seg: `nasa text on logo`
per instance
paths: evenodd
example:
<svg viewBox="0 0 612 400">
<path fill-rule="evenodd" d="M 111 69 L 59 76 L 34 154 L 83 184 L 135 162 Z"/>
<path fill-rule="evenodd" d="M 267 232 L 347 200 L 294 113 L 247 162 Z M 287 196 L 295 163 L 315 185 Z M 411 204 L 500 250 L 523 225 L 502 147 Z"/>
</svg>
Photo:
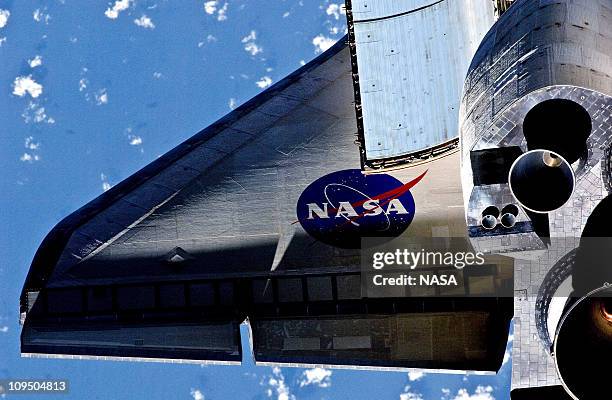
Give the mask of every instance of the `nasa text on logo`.
<svg viewBox="0 0 612 400">
<path fill-rule="evenodd" d="M 331 245 L 344 248 L 360 248 L 362 237 L 396 237 L 406 230 L 414 218 L 415 210 L 415 203 L 410 189 L 423 178 L 426 172 L 405 184 L 390 175 L 384 174 L 364 175 L 360 169 L 350 169 L 331 173 L 320 178 L 310 184 L 302 193 L 297 203 L 297 214 L 298 220 L 306 232 L 318 240 Z"/>
</svg>

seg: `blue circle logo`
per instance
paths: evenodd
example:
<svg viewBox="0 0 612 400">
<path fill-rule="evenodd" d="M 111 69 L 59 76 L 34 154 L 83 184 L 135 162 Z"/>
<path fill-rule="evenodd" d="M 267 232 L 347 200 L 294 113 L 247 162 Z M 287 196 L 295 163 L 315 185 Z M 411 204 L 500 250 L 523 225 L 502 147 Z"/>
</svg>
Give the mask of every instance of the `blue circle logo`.
<svg viewBox="0 0 612 400">
<path fill-rule="evenodd" d="M 308 234 L 320 241 L 335 246 L 345 248 L 361 248 L 361 237 L 397 237 L 407 229 L 415 216 L 415 201 L 409 189 L 417 184 L 427 172 L 405 184 L 390 175 L 382 174 L 365 175 L 358 168 L 334 172 L 324 176 L 311 183 L 302 193 L 297 203 L 297 219 Z"/>
</svg>

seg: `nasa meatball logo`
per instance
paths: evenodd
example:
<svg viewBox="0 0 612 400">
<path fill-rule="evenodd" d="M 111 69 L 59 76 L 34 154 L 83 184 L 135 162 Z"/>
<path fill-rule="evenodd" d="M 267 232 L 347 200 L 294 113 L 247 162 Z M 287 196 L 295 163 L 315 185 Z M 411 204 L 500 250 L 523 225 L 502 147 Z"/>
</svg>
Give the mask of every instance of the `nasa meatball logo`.
<svg viewBox="0 0 612 400">
<path fill-rule="evenodd" d="M 298 221 L 309 235 L 324 243 L 343 248 L 361 248 L 361 237 L 397 237 L 407 229 L 415 216 L 415 202 L 410 190 L 423 178 L 426 172 L 405 184 L 390 175 L 382 174 L 365 175 L 359 168 L 334 172 L 317 179 L 304 190 L 297 202 L 297 213 Z"/>
</svg>

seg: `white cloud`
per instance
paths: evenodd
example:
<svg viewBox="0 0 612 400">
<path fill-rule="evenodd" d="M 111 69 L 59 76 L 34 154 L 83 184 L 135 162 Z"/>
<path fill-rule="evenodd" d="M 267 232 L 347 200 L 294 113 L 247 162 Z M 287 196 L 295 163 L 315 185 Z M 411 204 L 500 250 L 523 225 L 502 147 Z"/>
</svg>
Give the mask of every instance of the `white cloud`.
<svg viewBox="0 0 612 400">
<path fill-rule="evenodd" d="M 326 14 L 332 16 L 337 20 L 339 19 L 341 14 L 346 14 L 346 11 L 343 5 L 332 3 L 330 4 L 329 4 L 326 10 Z"/>
<path fill-rule="evenodd" d="M 100 89 L 99 91 L 94 94 L 96 103 L 98 105 L 108 104 L 108 95 L 106 91 L 106 89 Z"/>
<path fill-rule="evenodd" d="M 206 13 L 210 15 L 213 15 L 215 12 L 216 11 L 218 2 L 216 0 L 212 0 L 210 1 L 206 1 L 204 4 L 204 8 Z"/>
<path fill-rule="evenodd" d="M 143 15 L 139 18 L 134 20 L 134 23 L 138 26 L 142 27 L 146 29 L 154 29 L 155 25 L 149 17 L 145 15 Z"/>
<path fill-rule="evenodd" d="M 211 43 L 217 42 L 219 40 L 214 35 L 210 34 L 206 36 L 206 42 Z M 200 41 L 198 44 L 199 49 L 205 45 L 205 42 L 204 41 Z"/>
<path fill-rule="evenodd" d="M 425 374 L 423 371 L 419 370 L 412 370 L 408 372 L 408 377 L 411 382 L 420 380 L 422 378 L 426 375 Z"/>
<path fill-rule="evenodd" d="M 143 142 L 142 138 L 140 136 L 134 135 L 128 135 L 129 143 L 130 145 L 135 146 L 141 145 Z"/>
<path fill-rule="evenodd" d="M 508 337 L 507 347 L 505 352 L 502 364 L 502 366 L 506 364 L 511 358 L 511 354 L 512 344 L 514 340 L 514 335 L 512 332 Z"/>
<path fill-rule="evenodd" d="M 2 46 L 7 40 L 7 38 L 5 37 L 0 37 L 0 47 L 2 47 Z"/>
<path fill-rule="evenodd" d="M 163 76 L 161 72 L 155 72 L 154 71 L 153 76 L 155 79 L 159 79 Z"/>
<path fill-rule="evenodd" d="M 289 17 L 291 13 L 287 11 L 288 12 L 283 13 L 282 17 L 285 18 Z"/>
<path fill-rule="evenodd" d="M 32 98 L 38 98 L 43 91 L 43 86 L 34 80 L 31 75 L 27 76 L 22 76 L 15 78 L 14 85 L 13 94 L 23 98 L 28 93 Z"/>
<path fill-rule="evenodd" d="M 103 87 L 101 88 L 94 83 L 93 85 L 90 85 L 90 82 L 87 77 L 88 69 L 89 68 L 83 67 L 81 74 L 81 79 L 79 79 L 78 86 L 79 92 L 82 92 L 86 101 L 90 103 L 94 103 L 99 106 L 109 103 L 109 95 L 107 89 Z M 98 86 L 98 89 L 94 89 Z"/>
<path fill-rule="evenodd" d="M 475 391 L 474 394 L 470 395 L 467 389 L 460 389 L 457 394 L 452 400 L 495 400 L 492 394 L 493 390 L 492 386 L 478 386 Z"/>
<path fill-rule="evenodd" d="M 311 385 L 315 385 L 319 387 L 326 388 L 331 386 L 331 381 L 332 371 L 327 369 L 317 367 L 310 369 L 304 371 L 299 382 L 300 387 Z"/>
<path fill-rule="evenodd" d="M 20 161 L 24 162 L 28 162 L 31 163 L 35 161 L 39 161 L 41 157 L 35 154 L 28 153 L 26 152 L 20 157 Z"/>
<path fill-rule="evenodd" d="M 205 397 L 202 392 L 198 389 L 194 389 L 192 388 L 190 392 L 190 393 L 194 400 L 205 400 Z"/>
<path fill-rule="evenodd" d="M 4 28 L 7 25 L 9 17 L 10 17 L 10 11 L 2 9 L 0 9 L 0 28 Z"/>
<path fill-rule="evenodd" d="M 0 333 L 7 333 L 9 329 L 9 327 L 7 326 L 3 326 L 1 327 L 0 328 Z"/>
<path fill-rule="evenodd" d="M 258 46 L 257 44 L 253 42 L 248 42 L 250 43 L 245 44 L 244 49 L 252 56 L 254 56 L 262 52 L 263 51 L 262 47 Z"/>
<path fill-rule="evenodd" d="M 228 108 L 229 106 L 230 110 L 234 110 L 237 106 L 236 99 L 234 98 L 230 98 L 228 104 Z"/>
<path fill-rule="evenodd" d="M 257 37 L 256 31 L 255 30 L 251 30 L 251 32 L 246 36 L 242 38 L 241 42 L 245 44 L 244 48 L 251 56 L 255 56 L 263 51 L 263 48 L 255 43 L 255 41 Z"/>
<path fill-rule="evenodd" d="M 22 114 L 23 119 L 26 124 L 32 122 L 36 123 L 40 123 L 45 122 L 49 124 L 54 124 L 55 122 L 54 118 L 50 117 L 46 114 L 45 108 L 34 102 L 30 102 Z"/>
<path fill-rule="evenodd" d="M 228 7 L 228 2 L 224 3 L 223 7 L 218 10 L 217 19 L 218 21 L 222 21 L 227 20 L 227 15 L 226 15 Z"/>
<path fill-rule="evenodd" d="M 246 36 L 241 39 L 242 43 L 247 43 L 247 42 L 256 40 L 257 36 L 256 32 L 255 30 L 251 30 L 251 32 Z"/>
<path fill-rule="evenodd" d="M 40 143 L 36 142 L 34 142 L 34 138 L 31 136 L 25 138 L 25 148 L 31 150 L 38 150 L 40 147 Z"/>
<path fill-rule="evenodd" d="M 258 87 L 263 89 L 266 88 L 272 84 L 272 80 L 269 76 L 265 76 L 261 78 L 260 79 L 260 80 L 256 82 L 256 84 Z"/>
<path fill-rule="evenodd" d="M 506 350 L 504 354 L 503 360 L 502 362 L 502 366 L 506 364 L 510 359 L 510 351 L 508 350 Z"/>
<path fill-rule="evenodd" d="M 411 387 L 407 385 L 404 389 L 403 393 L 400 394 L 400 400 L 423 400 L 423 398 L 421 394 L 411 391 Z"/>
<path fill-rule="evenodd" d="M 222 7 L 219 7 L 219 2 L 216 0 L 212 0 L 204 2 L 204 9 L 207 14 L 212 15 L 217 14 L 217 21 L 223 21 L 227 19 L 227 15 L 226 15 L 228 7 L 228 2 L 224 3 Z"/>
<path fill-rule="evenodd" d="M 27 61 L 29 62 L 30 68 L 34 68 L 38 66 L 42 65 L 42 58 L 40 55 L 36 55 L 33 59 Z"/>
<path fill-rule="evenodd" d="M 100 178 L 102 182 L 102 187 L 103 191 L 108 191 L 111 187 L 111 185 L 108 180 L 107 176 L 103 173 L 101 173 L 100 176 Z"/>
<path fill-rule="evenodd" d="M 275 391 L 277 400 L 294 400 L 296 399 L 294 395 L 290 393 L 290 388 L 285 384 L 285 379 L 280 368 L 274 367 L 272 370 L 272 376 L 268 379 L 267 384 L 271 387 L 266 391 L 268 397 L 272 397 Z"/>
<path fill-rule="evenodd" d="M 79 91 L 81 92 L 86 89 L 89 82 L 88 81 L 86 78 L 81 78 L 79 81 Z"/>
<path fill-rule="evenodd" d="M 40 9 L 36 9 L 32 14 L 33 18 L 36 22 L 40 22 L 44 20 L 45 24 L 48 24 L 51 17 L 48 13 L 46 13 Z M 46 11 L 46 6 L 45 9 Z"/>
<path fill-rule="evenodd" d="M 319 34 L 319 35 L 314 38 L 313 38 L 312 42 L 315 47 L 315 53 L 320 53 L 328 49 L 335 44 L 336 40 L 332 38 L 324 36 L 323 34 Z"/>
<path fill-rule="evenodd" d="M 108 8 L 105 12 L 105 14 L 108 18 L 112 19 L 116 19 L 121 11 L 128 9 L 132 0 L 116 0 L 112 8 Z"/>
<path fill-rule="evenodd" d="M 337 35 L 342 32 L 347 33 L 348 31 L 346 27 L 347 26 L 336 26 L 330 25 L 328 29 L 328 32 L 333 35 Z"/>
<path fill-rule="evenodd" d="M 342 16 L 346 14 L 344 6 L 339 3 L 330 3 L 325 10 L 327 15 L 331 17 L 331 18 L 324 22 L 330 35 L 338 35 L 342 32 L 347 32 L 347 28 L 345 23 L 345 20 Z M 323 9 L 323 5 L 319 7 Z"/>
</svg>

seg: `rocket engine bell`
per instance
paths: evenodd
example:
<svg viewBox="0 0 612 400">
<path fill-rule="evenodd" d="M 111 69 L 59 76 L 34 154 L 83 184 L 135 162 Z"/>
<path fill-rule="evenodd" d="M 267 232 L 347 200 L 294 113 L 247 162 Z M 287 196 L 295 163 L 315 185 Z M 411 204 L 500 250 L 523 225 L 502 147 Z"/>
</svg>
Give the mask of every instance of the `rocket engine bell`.
<svg viewBox="0 0 612 400">
<path fill-rule="evenodd" d="M 601 398 L 603 386 L 610 377 L 612 354 L 612 284 L 612 220 L 612 194 L 599 203 L 588 219 L 584 229 L 572 271 L 573 294 L 569 300 L 556 332 L 553 350 L 556 368 L 566 390 L 576 399 L 592 399 Z"/>
<path fill-rule="evenodd" d="M 609 382 L 611 369 L 610 362 L 612 355 L 612 287 L 608 285 L 595 290 L 575 302 L 565 314 L 560 323 L 554 343 L 553 352 L 558 373 L 566 390 L 575 399 L 601 399 L 606 390 L 605 385 Z"/>
<path fill-rule="evenodd" d="M 544 213 L 553 211 L 563 206 L 570 198 L 574 190 L 575 180 L 573 170 L 567 161 L 560 155 L 551 151 L 541 150 L 534 150 L 524 154 L 517 158 L 511 167 L 509 174 L 509 188 L 520 205 L 533 212 Z"/>
</svg>

